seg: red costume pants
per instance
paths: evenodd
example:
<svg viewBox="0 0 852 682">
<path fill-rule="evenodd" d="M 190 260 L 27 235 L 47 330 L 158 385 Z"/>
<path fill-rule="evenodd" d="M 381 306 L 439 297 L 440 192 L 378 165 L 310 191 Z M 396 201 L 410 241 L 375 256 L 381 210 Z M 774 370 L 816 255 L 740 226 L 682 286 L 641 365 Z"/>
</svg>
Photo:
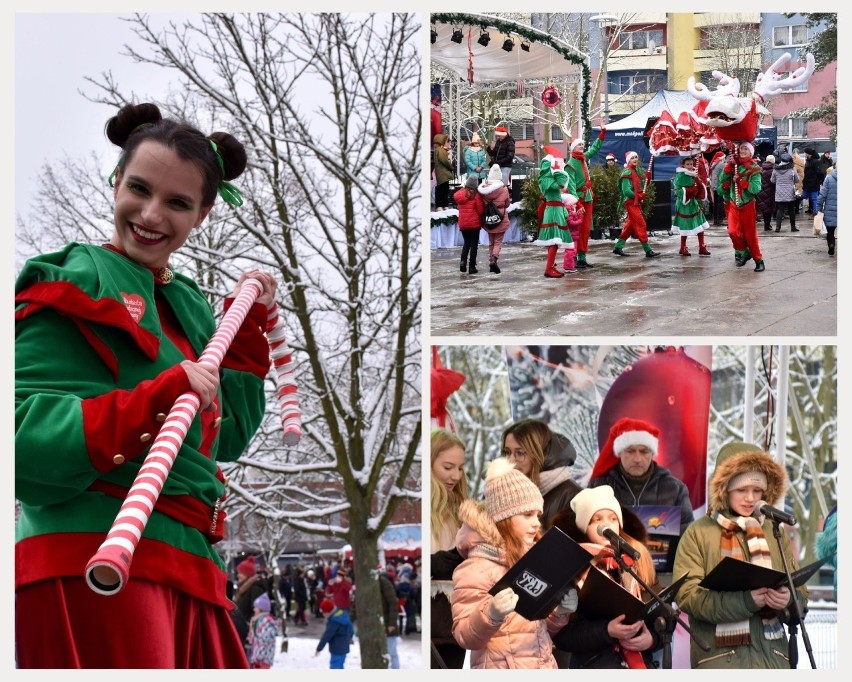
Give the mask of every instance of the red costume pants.
<svg viewBox="0 0 852 682">
<path fill-rule="evenodd" d="M 577 252 L 584 254 L 588 252 L 588 244 L 591 230 L 593 213 L 593 202 L 586 202 L 580 199 L 576 205 L 584 209 L 583 220 L 579 230 L 579 238 L 576 240 L 577 244 Z"/>
<path fill-rule="evenodd" d="M 15 606 L 17 667 L 22 668 L 158 668 L 162 669 L 213 668 L 249 668 L 245 651 L 227 610 L 168 587 L 140 579 L 130 580 L 120 593 L 110 596 L 98 595 L 89 588 L 83 578 L 65 577 L 40 581 L 17 589 Z"/>
<path fill-rule="evenodd" d="M 647 226 L 642 211 L 642 205 L 630 200 L 624 205 L 627 212 L 625 224 L 619 237 L 619 239 L 626 241 L 633 235 L 643 244 L 648 243 Z"/>
<path fill-rule="evenodd" d="M 756 209 L 756 203 L 753 199 L 741 207 L 737 207 L 734 201 L 727 202 L 728 233 L 735 250 L 740 251 L 748 250 L 751 256 L 755 261 L 762 260 L 758 239 L 756 223 L 757 218 Z"/>
</svg>

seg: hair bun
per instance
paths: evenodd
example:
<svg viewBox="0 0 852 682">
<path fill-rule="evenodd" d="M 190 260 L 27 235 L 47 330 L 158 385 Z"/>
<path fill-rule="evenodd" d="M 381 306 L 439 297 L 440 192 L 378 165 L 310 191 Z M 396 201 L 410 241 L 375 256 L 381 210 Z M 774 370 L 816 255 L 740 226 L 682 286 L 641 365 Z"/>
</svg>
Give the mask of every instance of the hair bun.
<svg viewBox="0 0 852 682">
<path fill-rule="evenodd" d="M 240 176 L 246 168 L 247 162 L 247 156 L 244 146 L 231 134 L 224 132 L 214 132 L 208 136 L 217 144 L 218 152 L 222 160 L 224 168 L 224 180 L 231 180 Z"/>
<path fill-rule="evenodd" d="M 123 149 L 129 137 L 142 124 L 154 124 L 162 120 L 162 115 L 157 105 L 150 103 L 142 103 L 140 104 L 128 104 L 121 108 L 117 114 L 108 120 L 105 129 L 106 136 L 113 143 Z"/>
</svg>

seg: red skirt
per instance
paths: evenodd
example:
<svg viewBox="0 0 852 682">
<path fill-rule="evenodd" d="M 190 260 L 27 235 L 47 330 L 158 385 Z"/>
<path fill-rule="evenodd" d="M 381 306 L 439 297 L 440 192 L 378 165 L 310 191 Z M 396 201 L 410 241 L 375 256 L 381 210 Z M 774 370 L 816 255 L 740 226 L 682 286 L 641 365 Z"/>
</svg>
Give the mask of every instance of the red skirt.
<svg viewBox="0 0 852 682">
<path fill-rule="evenodd" d="M 242 643 L 226 609 L 188 595 L 172 588 L 141 579 L 130 580 L 120 593 L 110 596 L 98 595 L 89 588 L 83 578 L 66 577 L 40 581 L 19 588 L 16 594 L 16 660 L 18 668 L 166 668 L 170 669 L 207 668 L 249 668 Z"/>
</svg>

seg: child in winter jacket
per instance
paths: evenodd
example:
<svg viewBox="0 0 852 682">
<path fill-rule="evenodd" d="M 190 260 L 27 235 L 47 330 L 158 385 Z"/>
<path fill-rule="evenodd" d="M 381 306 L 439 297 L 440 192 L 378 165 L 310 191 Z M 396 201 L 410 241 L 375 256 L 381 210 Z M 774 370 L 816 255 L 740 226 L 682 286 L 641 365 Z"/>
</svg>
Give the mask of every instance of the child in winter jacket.
<svg viewBox="0 0 852 682">
<path fill-rule="evenodd" d="M 550 637 L 566 625 L 570 613 L 576 609 L 577 590 L 569 590 L 560 603 L 546 619 L 531 621 L 514 612 L 519 597 L 510 586 L 492 596 L 488 592 L 498 581 L 539 539 L 541 524 L 539 517 L 543 509 L 543 499 L 538 487 L 505 457 L 500 457 L 489 463 L 485 485 L 485 498 L 483 503 L 465 499 L 460 508 L 460 515 L 463 525 L 457 536 L 457 550 L 466 559 L 453 571 L 453 595 L 452 600 L 453 634 L 458 644 L 471 651 L 471 668 L 557 669 Z"/>
<path fill-rule="evenodd" d="M 787 483 L 786 469 L 770 455 L 750 443 L 734 442 L 723 446 L 716 459 L 715 469 L 708 486 L 708 513 L 688 527 L 679 541 L 674 561 L 674 575 L 688 575 L 676 596 L 677 605 L 689 616 L 690 629 L 710 650 L 702 650 L 693 639 L 690 650 L 692 668 L 707 669 L 715 668 L 738 669 L 790 668 L 789 647 L 782 620 L 795 611 L 792 601 L 795 595 L 804 613 L 808 590 L 800 586 L 794 596 L 787 587 L 740 589 L 735 584 L 723 591 L 702 587 L 701 582 L 725 557 L 784 572 L 783 550 L 791 574 L 799 568 L 787 532 L 774 537 L 773 522 L 757 508 L 760 501 L 776 507 L 782 506 Z"/>
<path fill-rule="evenodd" d="M 460 271 L 475 275 L 478 271 L 476 265 L 477 254 L 483 215 L 485 209 L 482 197 L 477 191 L 478 179 L 476 175 L 469 175 L 463 188 L 456 191 L 453 197 L 458 209 L 458 225 L 464 241 L 461 254 Z"/>
<path fill-rule="evenodd" d="M 623 570 L 616 560 L 611 542 L 599 533 L 600 526 L 608 526 L 639 553 L 639 559 L 633 564 L 633 569 L 642 581 L 657 592 L 659 587 L 650 554 L 643 543 L 646 533 L 643 524 L 629 509 L 623 509 L 609 484 L 583 489 L 571 499 L 570 508 L 562 510 L 554 519 L 554 524 L 580 543 L 582 547 L 594 555 L 591 566 L 576 582 L 581 588 L 591 571 L 599 571 L 622 586 L 635 597 L 647 602 L 651 597 L 644 594 L 642 585 L 632 574 Z M 619 669 L 623 668 L 642 669 L 653 667 L 651 653 L 661 645 L 660 637 L 641 620 L 626 625 L 624 613 L 608 618 L 586 618 L 578 614 L 572 616 L 570 624 L 553 637 L 556 648 L 571 653 L 570 668 Z"/>
<path fill-rule="evenodd" d="M 354 629 L 347 610 L 335 607 L 331 600 L 325 599 L 320 605 L 320 610 L 327 619 L 325 630 L 316 648 L 315 655 L 316 657 L 328 643 L 330 655 L 330 669 L 343 669 L 346 657 L 350 649 L 350 643 L 354 635 Z"/>
<path fill-rule="evenodd" d="M 249 644 L 250 648 L 249 661 L 252 669 L 270 669 L 274 663 L 276 638 L 280 628 L 280 621 L 270 614 L 271 602 L 267 594 L 263 593 L 253 601 L 254 614 L 249 625 Z"/>
</svg>

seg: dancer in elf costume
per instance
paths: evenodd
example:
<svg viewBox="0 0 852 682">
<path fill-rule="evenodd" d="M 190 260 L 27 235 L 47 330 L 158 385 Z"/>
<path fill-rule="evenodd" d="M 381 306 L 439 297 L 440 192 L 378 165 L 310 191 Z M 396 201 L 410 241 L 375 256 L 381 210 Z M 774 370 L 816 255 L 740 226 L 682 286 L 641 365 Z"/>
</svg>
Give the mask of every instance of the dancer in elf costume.
<svg viewBox="0 0 852 682">
<path fill-rule="evenodd" d="M 534 243 L 547 246 L 547 258 L 544 276 L 551 278 L 563 277 L 564 273 L 555 268 L 555 261 L 560 243 L 565 245 L 566 250 L 574 250 L 575 246 L 567 222 L 567 212 L 562 200 L 563 188 L 568 187 L 571 192 L 570 177 L 566 170 L 559 167 L 557 160 L 549 154 L 541 161 L 538 182 L 540 190 L 544 198 L 544 208 L 541 219 L 541 225 L 538 236 Z"/>
<path fill-rule="evenodd" d="M 582 139 L 575 139 L 570 146 L 570 158 L 567 164 L 566 169 L 570 177 L 572 185 L 577 190 L 571 192 L 579 198 L 579 211 L 583 214 L 584 222 L 580 229 L 580 238 L 577 244 L 577 268 L 590 268 L 594 266 L 587 261 L 588 243 L 592 225 L 594 195 L 588 169 L 588 160 L 594 157 L 598 152 L 606 135 L 606 128 L 601 128 L 598 137 L 586 152 L 585 145 Z"/>
<path fill-rule="evenodd" d="M 626 153 L 626 162 L 619 181 L 620 195 L 624 207 L 627 213 L 625 224 L 613 250 L 614 253 L 620 256 L 629 256 L 623 250 L 627 240 L 633 235 L 639 240 L 647 258 L 655 257 L 660 254 L 653 251 L 648 241 L 647 228 L 642 209 L 642 203 L 645 197 L 644 187 L 646 175 L 639 162 L 638 153 L 631 151 Z"/>
<path fill-rule="evenodd" d="M 686 244 L 687 237 L 691 235 L 697 235 L 699 246 L 699 255 L 704 256 L 711 255 L 704 242 L 705 236 L 704 231 L 708 228 L 708 224 L 700 205 L 707 197 L 707 189 L 705 183 L 701 180 L 698 169 L 696 169 L 693 157 L 683 157 L 672 181 L 676 196 L 676 204 L 675 213 L 672 223 L 672 232 L 681 236 L 680 255 L 685 256 L 691 256 Z"/>
<path fill-rule="evenodd" d="M 218 369 L 196 361 L 217 327 L 210 304 L 194 280 L 170 268 L 169 258 L 207 217 L 218 194 L 235 207 L 243 203 L 238 190 L 226 181 L 241 175 L 248 161 L 242 144 L 226 132 L 207 135 L 185 123 L 163 118 L 155 104 L 127 105 L 107 122 L 106 136 L 122 150 L 114 174 L 114 234 L 102 246 L 74 243 L 27 261 L 16 283 L 15 490 L 21 511 L 17 524 L 15 553 L 16 665 L 25 668 L 248 668 L 247 656 L 229 614 L 234 605 L 225 597 L 226 567 L 212 544 L 223 538 L 225 483 L 218 461 L 236 461 L 263 419 L 270 350 L 264 331 L 277 287 L 271 274 L 249 270 L 237 284 L 237 291 L 248 276 L 261 281 L 262 289 Z M 134 555 L 133 576 L 119 593 L 110 596 L 94 593 L 83 578 L 87 562 L 99 548 L 176 399 L 189 390 L 198 394 L 201 408 L 188 430 Z"/>
<path fill-rule="evenodd" d="M 763 272 L 765 268 L 760 249 L 756 224 L 756 196 L 762 187 L 761 166 L 753 159 L 754 147 L 751 142 L 744 141 L 735 144 L 731 155 L 726 162 L 720 175 L 718 188 L 725 201 L 728 224 L 728 232 L 734 247 L 736 266 L 741 267 L 753 257 L 755 263 L 754 272 Z"/>
</svg>

